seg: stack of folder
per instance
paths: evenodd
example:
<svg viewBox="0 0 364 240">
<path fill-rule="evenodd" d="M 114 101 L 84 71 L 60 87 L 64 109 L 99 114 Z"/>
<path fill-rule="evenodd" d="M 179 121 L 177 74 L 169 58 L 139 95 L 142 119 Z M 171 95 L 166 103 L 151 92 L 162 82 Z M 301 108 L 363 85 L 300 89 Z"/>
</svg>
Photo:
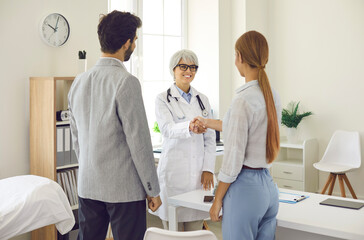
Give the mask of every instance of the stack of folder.
<svg viewBox="0 0 364 240">
<path fill-rule="evenodd" d="M 71 168 L 73 169 L 68 169 L 63 171 L 57 172 L 57 181 L 63 189 L 69 201 L 71 206 L 74 206 L 78 204 L 77 180 L 78 178 L 78 168 Z"/>
<path fill-rule="evenodd" d="M 78 163 L 78 162 L 74 149 L 72 141 L 72 138 L 69 124 L 65 124 L 63 125 L 57 125 L 57 156 L 56 154 L 57 162 L 57 167 L 63 166 L 65 165 L 74 164 Z"/>
</svg>

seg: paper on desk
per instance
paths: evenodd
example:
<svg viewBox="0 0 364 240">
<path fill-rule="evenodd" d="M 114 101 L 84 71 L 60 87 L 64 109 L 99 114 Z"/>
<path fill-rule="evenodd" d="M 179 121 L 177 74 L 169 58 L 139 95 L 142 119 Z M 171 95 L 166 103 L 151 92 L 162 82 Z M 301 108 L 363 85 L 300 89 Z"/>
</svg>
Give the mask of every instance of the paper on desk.
<svg viewBox="0 0 364 240">
<path fill-rule="evenodd" d="M 224 146 L 216 146 L 216 152 L 220 152 L 224 150 Z"/>
</svg>

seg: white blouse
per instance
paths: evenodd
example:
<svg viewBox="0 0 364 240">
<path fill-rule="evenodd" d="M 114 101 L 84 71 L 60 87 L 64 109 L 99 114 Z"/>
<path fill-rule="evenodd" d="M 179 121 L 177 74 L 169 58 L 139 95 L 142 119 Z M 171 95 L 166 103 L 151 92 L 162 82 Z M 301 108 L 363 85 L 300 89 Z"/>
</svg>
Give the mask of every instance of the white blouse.
<svg viewBox="0 0 364 240">
<path fill-rule="evenodd" d="M 236 95 L 230 107 L 223 120 L 224 148 L 224 157 L 218 178 L 221 182 L 230 183 L 235 181 L 243 166 L 244 165 L 254 168 L 269 168 L 271 164 L 268 164 L 266 160 L 266 146 L 267 124 L 267 117 L 265 101 L 257 80 L 253 80 L 245 84 L 236 90 Z M 278 94 L 272 89 L 277 113 L 278 123 L 280 126 L 281 118 L 281 106 Z"/>
</svg>

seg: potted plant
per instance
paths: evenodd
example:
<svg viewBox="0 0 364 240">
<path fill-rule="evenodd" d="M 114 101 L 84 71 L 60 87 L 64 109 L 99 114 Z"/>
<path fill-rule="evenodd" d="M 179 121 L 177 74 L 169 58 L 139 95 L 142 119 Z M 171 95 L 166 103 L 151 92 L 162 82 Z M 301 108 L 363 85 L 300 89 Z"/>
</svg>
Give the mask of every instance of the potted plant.
<svg viewBox="0 0 364 240">
<path fill-rule="evenodd" d="M 308 112 L 300 113 L 299 110 L 299 103 L 301 102 L 296 103 L 294 102 L 290 102 L 286 108 L 282 110 L 282 115 L 281 124 L 286 127 L 287 127 L 287 137 L 289 142 L 296 142 L 297 140 L 297 128 L 299 124 L 302 120 L 304 118 L 313 115 L 312 111 Z"/>
<path fill-rule="evenodd" d="M 153 127 L 153 131 L 157 133 L 160 133 L 160 130 L 157 122 L 156 120 Z"/>
<path fill-rule="evenodd" d="M 154 122 L 153 131 L 158 134 L 159 134 L 159 143 L 163 142 L 162 141 L 162 135 L 159 128 L 157 121 Z"/>
</svg>

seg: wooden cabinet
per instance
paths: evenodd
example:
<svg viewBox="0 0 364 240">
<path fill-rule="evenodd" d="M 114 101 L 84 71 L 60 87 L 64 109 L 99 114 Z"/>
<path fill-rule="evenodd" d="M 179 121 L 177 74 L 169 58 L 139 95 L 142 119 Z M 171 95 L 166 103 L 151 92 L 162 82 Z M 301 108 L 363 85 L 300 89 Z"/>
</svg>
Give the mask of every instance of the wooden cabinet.
<svg viewBox="0 0 364 240">
<path fill-rule="evenodd" d="M 41 176 L 57 181 L 57 161 L 56 156 L 57 150 L 56 141 L 56 111 L 68 109 L 67 95 L 74 79 L 74 77 L 31 77 L 30 80 L 30 174 Z M 34 231 L 32 233 L 32 239 L 37 240 L 57 240 L 57 232 L 54 224 Z"/>
<path fill-rule="evenodd" d="M 281 141 L 279 154 L 277 158 L 273 163 L 271 170 L 272 175 L 274 180 L 277 184 L 279 188 L 283 188 L 296 190 L 310 192 L 318 192 L 318 171 L 313 167 L 313 163 L 318 162 L 318 143 L 316 139 L 309 139 L 299 143 L 295 144 L 287 143 L 285 140 Z"/>
</svg>

